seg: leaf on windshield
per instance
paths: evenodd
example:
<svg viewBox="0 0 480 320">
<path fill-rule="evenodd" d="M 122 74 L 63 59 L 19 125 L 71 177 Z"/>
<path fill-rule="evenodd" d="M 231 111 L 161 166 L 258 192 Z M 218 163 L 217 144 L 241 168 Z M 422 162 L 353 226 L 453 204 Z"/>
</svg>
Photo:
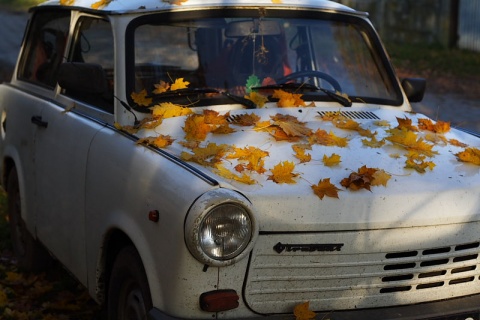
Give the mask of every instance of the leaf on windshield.
<svg viewBox="0 0 480 320">
<path fill-rule="evenodd" d="M 270 170 L 272 174 L 268 177 L 268 180 L 271 180 L 278 184 L 282 184 L 285 183 L 290 184 L 294 184 L 297 182 L 293 179 L 299 175 L 295 173 L 292 172 L 295 168 L 295 166 L 293 162 L 287 161 L 283 161 L 274 166 L 274 168 Z"/>
<path fill-rule="evenodd" d="M 184 78 L 177 78 L 174 83 L 170 86 L 170 90 L 173 91 L 181 89 L 186 89 L 190 83 L 191 82 L 185 81 L 184 82 Z"/>
<path fill-rule="evenodd" d="M 324 155 L 322 160 L 325 166 L 332 167 L 340 164 L 341 160 L 341 156 L 334 153 L 330 156 Z"/>
<path fill-rule="evenodd" d="M 295 320 L 308 320 L 315 319 L 316 315 L 316 313 L 310 310 L 309 309 L 309 302 L 304 302 L 306 303 L 299 304 L 295 306 L 294 310 Z"/>
<path fill-rule="evenodd" d="M 456 154 L 455 154 L 459 161 L 466 162 L 471 163 L 480 166 L 480 149 L 471 147 L 473 148 L 467 148 L 463 151 Z"/>
<path fill-rule="evenodd" d="M 243 97 L 251 101 L 256 105 L 261 108 L 264 107 L 265 103 L 268 102 L 268 97 L 265 96 L 257 92 L 252 91 L 248 94 L 250 95 L 246 95 Z"/>
<path fill-rule="evenodd" d="M 285 107 L 292 107 L 307 106 L 302 98 L 302 94 L 296 94 L 287 92 L 283 90 L 274 90 L 274 95 L 273 93 L 272 97 L 280 100 L 277 102 L 277 106 L 282 108 Z"/>
<path fill-rule="evenodd" d="M 330 178 L 325 178 L 327 179 L 320 180 L 318 184 L 316 185 L 312 185 L 311 187 L 315 194 L 316 195 L 317 195 L 322 201 L 325 196 L 336 198 L 338 199 L 338 191 L 342 191 L 330 182 Z"/>
<path fill-rule="evenodd" d="M 162 80 L 161 79 L 160 83 L 156 84 L 154 84 L 155 89 L 154 89 L 153 93 L 156 94 L 161 94 L 168 91 L 170 89 L 170 85 L 169 83 Z"/>
<path fill-rule="evenodd" d="M 325 130 L 319 129 L 317 131 L 312 134 L 309 138 L 309 142 L 312 144 L 318 144 L 326 146 L 330 146 L 345 147 L 348 145 L 348 140 L 349 139 L 336 136 L 333 132 L 327 133 Z"/>
<path fill-rule="evenodd" d="M 100 0 L 100 1 L 93 3 L 91 6 L 92 9 L 98 9 L 102 7 L 106 6 L 113 0 Z"/>
<path fill-rule="evenodd" d="M 174 104 L 170 102 L 166 102 L 155 106 L 151 108 L 153 117 L 165 118 L 169 118 L 188 115 L 193 113 L 193 111 L 189 108 Z"/>
<path fill-rule="evenodd" d="M 145 106 L 147 107 L 151 105 L 152 103 L 152 98 L 148 98 L 146 89 L 144 89 L 139 92 L 132 92 L 131 95 L 132 100 L 138 105 L 141 106 Z"/>
</svg>

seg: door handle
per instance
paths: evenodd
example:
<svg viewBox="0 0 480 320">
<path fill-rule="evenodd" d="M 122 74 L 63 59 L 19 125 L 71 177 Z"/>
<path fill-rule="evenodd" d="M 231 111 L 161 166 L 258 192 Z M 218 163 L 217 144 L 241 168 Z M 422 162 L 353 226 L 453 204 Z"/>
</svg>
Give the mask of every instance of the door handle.
<svg viewBox="0 0 480 320">
<path fill-rule="evenodd" d="M 31 121 L 34 124 L 40 127 L 47 128 L 48 126 L 48 122 L 44 121 L 43 121 L 41 116 L 32 116 Z"/>
</svg>

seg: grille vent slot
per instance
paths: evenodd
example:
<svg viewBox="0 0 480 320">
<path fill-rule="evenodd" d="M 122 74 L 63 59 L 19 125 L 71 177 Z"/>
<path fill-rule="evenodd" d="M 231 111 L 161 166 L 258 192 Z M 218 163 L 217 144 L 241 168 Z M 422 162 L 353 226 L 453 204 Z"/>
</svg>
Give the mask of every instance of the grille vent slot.
<svg viewBox="0 0 480 320">
<path fill-rule="evenodd" d="M 342 111 L 338 112 L 328 111 L 319 111 L 318 113 L 321 117 L 333 115 L 340 115 L 346 118 L 352 119 L 369 120 L 376 120 L 380 119 L 376 114 L 372 112 L 362 111 Z"/>
<path fill-rule="evenodd" d="M 380 288 L 380 293 L 393 293 L 414 290 L 421 290 L 465 283 L 480 280 L 480 276 L 477 275 L 479 268 L 477 260 L 480 254 L 474 250 L 480 247 L 480 242 L 461 244 L 456 246 L 427 249 L 420 251 L 411 251 L 388 253 L 385 256 L 387 264 L 384 265 L 383 269 L 391 274 L 382 277 L 382 282 L 389 285 L 388 287 Z M 399 274 L 393 274 L 396 270 Z"/>
</svg>

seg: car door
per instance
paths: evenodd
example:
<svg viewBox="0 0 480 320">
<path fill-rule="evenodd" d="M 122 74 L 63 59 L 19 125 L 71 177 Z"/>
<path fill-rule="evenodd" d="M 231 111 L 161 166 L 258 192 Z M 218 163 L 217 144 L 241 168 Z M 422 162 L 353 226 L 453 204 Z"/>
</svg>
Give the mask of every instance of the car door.
<svg viewBox="0 0 480 320">
<path fill-rule="evenodd" d="M 111 99 L 102 96 L 97 100 L 88 95 L 74 95 L 62 90 L 56 99 L 57 103 L 51 102 L 46 104 L 40 116 L 42 123 L 38 125 L 43 128 L 37 131 L 36 137 L 35 162 L 37 198 L 37 203 L 42 205 L 37 207 L 37 235 L 47 247 L 79 280 L 86 283 L 86 263 L 85 240 L 89 233 L 85 229 L 85 189 L 86 165 L 91 142 L 97 132 L 104 127 L 104 118 L 114 117 L 102 108 L 113 110 L 113 94 Z M 71 47 L 73 51 L 80 48 L 81 58 L 77 54 L 67 53 L 68 60 L 74 62 L 85 61 L 94 58 L 95 52 L 110 54 L 96 45 L 102 36 L 84 32 L 75 31 Z M 113 54 L 113 37 L 109 31 L 104 36 L 102 44 L 112 48 L 108 51 Z M 98 19 L 88 17 L 78 20 L 77 28 L 85 28 L 98 25 L 94 23 L 81 23 L 85 20 Z M 88 50 L 81 48 L 83 40 L 88 43 Z M 96 105 L 96 101 L 102 101 L 101 106 Z M 113 63 L 111 54 L 108 59 Z M 111 104 L 108 108 L 104 106 Z"/>
</svg>

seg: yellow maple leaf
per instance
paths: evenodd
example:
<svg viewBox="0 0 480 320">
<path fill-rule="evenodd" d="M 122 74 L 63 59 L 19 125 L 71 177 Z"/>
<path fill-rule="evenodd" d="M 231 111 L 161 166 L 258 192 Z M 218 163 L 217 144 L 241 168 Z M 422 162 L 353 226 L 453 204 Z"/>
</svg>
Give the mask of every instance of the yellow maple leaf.
<svg viewBox="0 0 480 320">
<path fill-rule="evenodd" d="M 438 121 L 435 123 L 432 122 L 432 120 L 423 118 L 418 120 L 418 123 L 419 129 L 426 130 L 441 134 L 445 133 L 450 131 L 450 122 Z"/>
<path fill-rule="evenodd" d="M 383 146 L 386 142 L 385 139 L 378 141 L 375 136 L 373 136 L 369 139 L 371 140 L 365 139 L 363 139 L 361 140 L 363 145 L 366 146 L 373 148 L 379 148 Z"/>
<path fill-rule="evenodd" d="M 185 121 L 185 125 L 183 129 L 186 134 L 185 139 L 191 141 L 189 140 L 194 140 L 203 141 L 212 129 L 210 125 L 205 123 L 205 119 L 204 115 L 194 114 L 190 114 Z"/>
<path fill-rule="evenodd" d="M 432 150 L 434 145 L 428 143 L 422 138 L 418 137 L 416 133 L 408 130 L 404 130 L 395 128 L 387 131 L 391 134 L 385 138 L 395 144 L 403 147 L 409 150 L 414 150 L 420 153 L 424 154 L 429 157 L 431 157 L 439 153 Z"/>
<path fill-rule="evenodd" d="M 154 89 L 153 93 L 156 94 L 160 94 L 166 92 L 170 89 L 170 84 L 162 80 L 157 84 L 154 84 L 155 89 Z"/>
<path fill-rule="evenodd" d="M 265 96 L 257 92 L 251 91 L 249 95 L 246 95 L 243 97 L 251 101 L 257 105 L 258 107 L 262 108 L 268 100 L 268 97 Z"/>
<path fill-rule="evenodd" d="M 236 181 L 242 183 L 246 184 L 251 185 L 256 183 L 257 182 L 248 175 L 248 174 L 244 173 L 240 176 L 235 174 L 220 164 L 216 164 L 215 167 L 215 171 L 216 173 L 224 178 Z"/>
<path fill-rule="evenodd" d="M 332 197 L 338 199 L 338 191 L 342 191 L 330 182 L 330 178 L 325 178 L 327 179 L 320 180 L 318 184 L 316 185 L 312 185 L 311 187 L 315 194 L 322 200 L 323 200 L 324 196 Z"/>
<path fill-rule="evenodd" d="M 297 182 L 293 179 L 299 175 L 292 172 L 294 171 L 295 167 L 294 163 L 289 161 L 283 161 L 274 166 L 274 168 L 270 170 L 272 174 L 268 178 L 268 180 L 271 180 L 278 184 L 286 183 L 289 184 L 294 184 Z"/>
<path fill-rule="evenodd" d="M 302 94 L 296 94 L 287 92 L 283 90 L 274 90 L 274 95 L 273 93 L 272 97 L 280 100 L 277 102 L 277 106 L 282 108 L 283 107 L 292 107 L 307 106 L 302 98 Z"/>
<path fill-rule="evenodd" d="M 306 303 L 299 304 L 295 306 L 294 311 L 295 319 L 298 320 L 308 320 L 315 319 L 316 315 L 316 313 L 310 310 L 309 307 L 309 302 L 304 302 Z"/>
<path fill-rule="evenodd" d="M 151 145 L 160 148 L 164 148 L 171 145 L 171 144 L 176 140 L 171 138 L 171 136 L 167 135 L 160 135 L 156 137 L 148 137 L 139 139 L 136 143 L 138 144 Z"/>
<path fill-rule="evenodd" d="M 270 155 L 268 152 L 255 147 L 250 146 L 243 148 L 234 148 L 232 154 L 227 155 L 226 159 L 237 159 L 240 161 L 244 161 L 249 162 L 244 168 L 261 174 L 265 172 L 264 165 L 264 158 Z"/>
<path fill-rule="evenodd" d="M 461 142 L 456 139 L 450 139 L 449 138 L 448 143 L 454 146 L 461 147 L 465 148 L 465 147 L 469 146 L 466 144 Z"/>
<path fill-rule="evenodd" d="M 322 160 L 325 166 L 331 167 L 334 166 L 338 165 L 341 161 L 341 156 L 334 153 L 329 157 L 328 157 L 325 155 L 324 155 Z"/>
<path fill-rule="evenodd" d="M 463 151 L 456 154 L 455 154 L 459 161 L 466 162 L 474 164 L 480 166 L 480 149 L 471 147 L 472 148 L 467 148 Z"/>
<path fill-rule="evenodd" d="M 163 120 L 162 118 L 158 117 L 148 117 L 143 119 L 142 119 L 136 127 L 137 127 L 140 129 L 153 129 L 157 127 L 162 124 Z"/>
<path fill-rule="evenodd" d="M 146 89 L 144 89 L 139 92 L 132 92 L 131 95 L 132 100 L 138 105 L 141 106 L 147 106 L 147 107 L 151 105 L 153 100 L 152 99 L 147 97 L 147 93 Z"/>
<path fill-rule="evenodd" d="M 151 108 L 153 117 L 165 118 L 169 118 L 188 115 L 193 113 L 193 111 L 189 108 L 174 104 L 170 102 L 165 102 Z"/>
<path fill-rule="evenodd" d="M 372 183 L 370 184 L 373 186 L 377 186 L 382 185 L 386 187 L 389 180 L 390 180 L 391 176 L 391 175 L 384 171 L 379 169 L 372 175 L 373 179 Z"/>
<path fill-rule="evenodd" d="M 60 4 L 66 6 L 70 6 L 74 4 L 75 2 L 75 0 L 60 0 Z"/>
<path fill-rule="evenodd" d="M 398 117 L 396 118 L 398 123 L 397 129 L 403 129 L 413 131 L 418 131 L 418 129 L 417 127 L 412 125 L 412 121 L 411 119 L 406 117 L 404 118 L 398 118 Z"/>
<path fill-rule="evenodd" d="M 205 109 L 203 112 L 204 118 L 205 123 L 209 124 L 218 125 L 228 125 L 227 118 L 229 116 L 228 112 L 226 115 L 221 115 L 217 112 L 218 111 Z"/>
<path fill-rule="evenodd" d="M 174 83 L 171 85 L 170 90 L 173 91 L 181 89 L 183 89 L 187 88 L 190 83 L 188 81 L 184 81 L 184 78 L 177 78 Z"/>
<path fill-rule="evenodd" d="M 138 132 L 140 128 L 136 126 L 123 126 L 119 123 L 118 122 L 114 122 L 114 127 L 118 130 L 126 132 L 130 134 L 134 134 Z"/>
<path fill-rule="evenodd" d="M 310 150 L 312 149 L 311 145 L 307 144 L 295 144 L 293 145 L 292 146 L 292 150 L 293 149 L 295 153 L 294 156 L 301 161 L 299 162 L 301 163 L 305 163 L 311 161 L 312 158 L 311 155 L 306 153 L 306 150 Z"/>
<path fill-rule="evenodd" d="M 106 6 L 113 0 L 101 0 L 97 2 L 96 2 L 91 5 L 91 8 L 96 9 L 100 9 L 98 8 Z"/>
</svg>

